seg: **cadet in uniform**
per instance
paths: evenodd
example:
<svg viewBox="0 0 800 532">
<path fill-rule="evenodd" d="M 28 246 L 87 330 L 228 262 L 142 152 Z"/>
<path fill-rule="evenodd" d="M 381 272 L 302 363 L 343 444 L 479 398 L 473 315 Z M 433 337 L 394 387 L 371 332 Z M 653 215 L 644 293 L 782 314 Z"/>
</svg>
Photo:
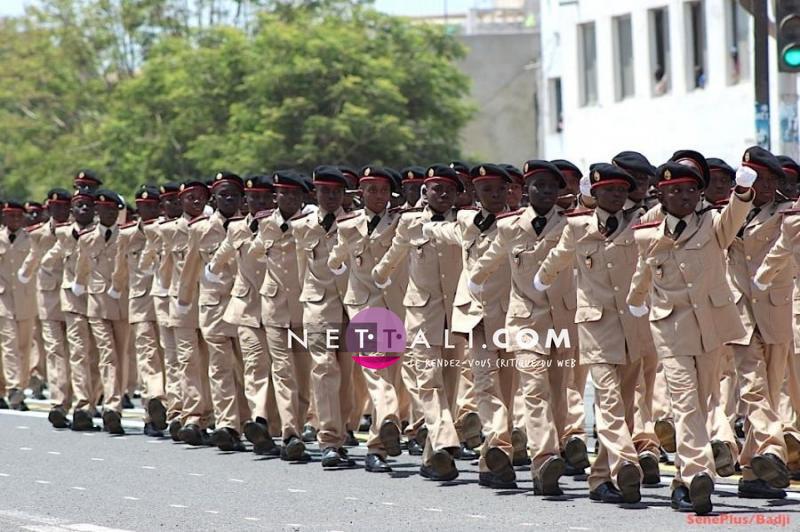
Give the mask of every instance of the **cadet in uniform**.
<svg viewBox="0 0 800 532">
<path fill-rule="evenodd" d="M 45 400 L 43 392 L 46 380 L 46 357 L 40 319 L 37 314 L 34 320 L 30 366 L 28 385 L 32 392 L 32 397 L 39 400 Z M 26 229 L 32 237 L 31 244 L 31 250 L 38 245 L 38 236 L 33 235 L 35 230 L 45 225 L 50 218 L 48 212 L 40 202 L 29 201 L 24 204 L 26 217 Z"/>
</svg>

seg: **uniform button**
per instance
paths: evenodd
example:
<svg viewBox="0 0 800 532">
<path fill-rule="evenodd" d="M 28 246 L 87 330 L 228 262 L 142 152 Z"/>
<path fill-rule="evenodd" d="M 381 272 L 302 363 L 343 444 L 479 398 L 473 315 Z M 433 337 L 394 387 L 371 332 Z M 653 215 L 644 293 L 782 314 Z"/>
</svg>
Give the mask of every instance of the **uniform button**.
<svg viewBox="0 0 800 532">
<path fill-rule="evenodd" d="M 698 308 L 698 305 L 696 304 L 691 305 L 694 307 L 692 308 L 696 308 L 694 309 Z"/>
<path fill-rule="evenodd" d="M 757 298 L 753 298 L 752 301 L 752 303 L 756 303 L 757 302 Z"/>
<path fill-rule="evenodd" d="M 613 264 L 611 263 L 607 263 L 607 268 L 612 268 Z"/>
<path fill-rule="evenodd" d="M 440 251 L 440 253 L 438 253 L 439 258 L 440 257 L 443 255 Z"/>
<path fill-rule="evenodd" d="M 693 286 L 693 283 L 689 282 L 691 283 L 687 283 L 687 287 L 690 288 L 694 287 Z"/>
<path fill-rule="evenodd" d="M 680 263 L 679 267 L 682 269 L 684 269 L 686 265 L 684 264 L 686 263 Z"/>
<path fill-rule="evenodd" d="M 613 289 L 615 292 L 618 291 L 619 291 L 619 287 L 618 286 L 614 286 Z"/>
<path fill-rule="evenodd" d="M 746 256 L 746 260 L 750 261 L 751 259 L 752 261 L 751 256 L 747 255 L 749 256 Z"/>
<path fill-rule="evenodd" d="M 623 310 L 619 310 L 619 314 L 622 315 L 624 314 L 624 311 Z"/>
<path fill-rule="evenodd" d="M 544 262 L 541 260 L 540 260 L 538 261 L 538 265 L 540 265 Z"/>
</svg>

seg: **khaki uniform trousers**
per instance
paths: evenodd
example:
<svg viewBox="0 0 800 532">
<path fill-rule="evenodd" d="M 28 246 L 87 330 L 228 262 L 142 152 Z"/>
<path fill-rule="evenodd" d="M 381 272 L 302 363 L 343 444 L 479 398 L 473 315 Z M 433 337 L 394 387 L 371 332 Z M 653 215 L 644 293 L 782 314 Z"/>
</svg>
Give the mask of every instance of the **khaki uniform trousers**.
<svg viewBox="0 0 800 532">
<path fill-rule="evenodd" d="M 289 333 L 290 329 L 282 327 L 266 326 L 266 340 L 269 347 L 271 362 L 271 371 L 275 392 L 275 396 L 281 424 L 281 436 L 285 442 L 292 436 L 300 437 L 309 407 L 309 399 L 307 393 L 303 399 L 302 390 L 308 390 L 310 377 L 309 352 L 302 346 L 303 333 L 301 328 L 291 329 L 296 337 L 292 338 L 290 347 Z"/>
<path fill-rule="evenodd" d="M 565 421 L 564 433 L 561 442 L 563 447 L 570 438 L 577 437 L 586 443 L 586 418 L 584 397 L 585 393 L 586 383 L 589 371 L 589 366 L 585 364 L 580 364 L 577 355 L 575 363 L 569 370 L 565 382 L 567 406 L 567 413 Z"/>
<path fill-rule="evenodd" d="M 443 359 L 454 361 L 454 364 L 443 368 L 442 374 L 448 402 L 460 442 L 465 442 L 462 426 L 466 416 L 471 413 L 478 414 L 478 409 L 472 369 L 466 361 L 466 352 L 467 340 L 461 335 L 451 335 L 448 339 L 448 344 L 454 347 L 443 348 Z"/>
<path fill-rule="evenodd" d="M 739 458 L 743 480 L 752 480 L 756 478 L 750 467 L 751 458 L 756 455 L 771 453 L 786 462 L 787 452 L 783 436 L 783 427 L 778 412 L 780 393 L 785 375 L 789 344 L 765 344 L 757 328 L 753 334 L 749 345 L 733 345 L 740 390 L 740 397 L 746 418 L 745 427 L 745 439 Z"/>
<path fill-rule="evenodd" d="M 663 368 L 663 364 L 659 362 L 656 372 L 654 384 L 653 403 L 653 410 L 652 412 L 654 421 L 663 420 L 672 420 L 672 414 L 667 383 Z"/>
<path fill-rule="evenodd" d="M 266 338 L 266 333 L 263 329 L 244 326 L 238 326 L 237 330 L 243 363 L 243 380 L 245 393 L 253 420 L 260 418 L 266 423 L 269 418 L 267 407 L 270 383 L 271 359 Z"/>
<path fill-rule="evenodd" d="M 32 345 L 29 378 L 37 378 L 44 382 L 47 376 L 46 353 L 43 340 L 41 322 L 37 316 L 34 320 L 32 339 Z"/>
<path fill-rule="evenodd" d="M 153 296 L 153 302 L 155 307 L 159 344 L 163 354 L 164 374 L 164 389 L 166 401 L 165 405 L 167 409 L 167 421 L 172 421 L 181 417 L 182 407 L 181 378 L 179 368 L 174 330 L 169 324 L 169 297 Z"/>
<path fill-rule="evenodd" d="M 790 351 L 787 357 L 787 370 L 781 393 L 779 408 L 779 413 L 783 426 L 784 436 L 790 435 L 800 442 L 800 420 L 797 413 L 800 412 L 800 354 L 794 352 L 794 347 L 790 346 Z M 790 465 L 793 471 L 800 469 L 800 457 L 794 452 L 786 457 Z"/>
<path fill-rule="evenodd" d="M 371 414 L 372 410 L 372 404 L 367 387 L 363 371 L 361 366 L 357 364 L 353 364 L 353 369 L 351 373 L 351 380 L 353 391 L 353 406 L 350 417 L 347 421 L 348 430 L 356 430 L 359 426 L 361 417 L 365 414 Z"/>
<path fill-rule="evenodd" d="M 619 365 L 603 363 L 590 364 L 590 373 L 595 389 L 595 416 L 598 436 L 599 450 L 588 479 L 590 490 L 595 490 L 602 484 L 610 480 L 619 487 L 616 482 L 618 473 L 625 462 L 630 462 L 638 468 L 638 455 L 632 439 L 632 433 L 634 426 L 635 392 L 641 377 L 641 358 L 635 362 Z"/>
<path fill-rule="evenodd" d="M 738 413 L 739 398 L 738 397 L 738 380 L 736 372 L 736 366 L 732 346 L 726 345 L 721 348 L 720 361 L 720 406 L 721 410 L 732 430 L 733 430 Z"/>
<path fill-rule="evenodd" d="M 241 434 L 244 422 L 250 419 L 250 409 L 245 395 L 243 359 L 237 338 L 221 335 L 204 333 L 203 336 L 208 348 L 209 358 L 209 381 L 216 429 L 229 428 Z"/>
<path fill-rule="evenodd" d="M 372 421 L 367 442 L 368 453 L 380 455 L 385 458 L 386 452 L 379 436 L 379 430 L 384 421 L 392 421 L 400 428 L 398 391 L 395 383 L 401 382 L 400 371 L 400 364 L 394 364 L 389 367 L 377 370 L 361 367 L 368 392 L 373 405 L 372 414 Z M 365 353 L 364 356 L 376 355 L 384 357 L 384 353 Z"/>
<path fill-rule="evenodd" d="M 569 375 L 568 362 L 574 358 L 572 349 L 562 349 L 551 347 L 549 356 L 529 351 L 516 352 L 516 366 L 519 373 L 521 395 L 524 401 L 524 418 L 531 460 L 531 470 L 534 478 L 539 478 L 539 469 L 546 460 L 552 456 L 560 456 L 560 448 L 561 438 L 564 432 L 567 415 L 567 397 L 565 391 L 565 382 Z"/>
<path fill-rule="evenodd" d="M 408 425 L 403 433 L 409 438 L 414 438 L 417 432 L 425 423 L 425 416 L 419 393 L 414 357 L 408 348 L 402 358 L 401 375 L 402 383 L 398 383 L 398 388 L 402 387 L 403 391 L 400 397 L 400 411 L 402 419 L 407 419 Z"/>
<path fill-rule="evenodd" d="M 677 470 L 672 483 L 673 490 L 682 485 L 689 486 L 693 478 L 700 473 L 706 473 L 713 479 L 715 475 L 714 459 L 710 444 L 709 426 L 713 413 L 710 409 L 715 407 L 715 393 L 719 380 L 719 364 L 720 352 L 719 350 L 695 356 L 683 356 L 662 358 L 662 362 L 669 389 L 676 434 L 676 446 L 675 465 Z"/>
<path fill-rule="evenodd" d="M 123 388 L 123 392 L 128 394 L 132 397 L 136 389 L 141 390 L 142 385 L 138 369 L 138 356 L 135 351 L 135 339 L 132 334 L 133 327 L 129 327 L 129 332 L 127 346 L 124 352 L 124 358 Z"/>
<path fill-rule="evenodd" d="M 0 317 L 0 349 L 2 349 L 3 367 L 6 384 L 6 392 L 11 405 L 16 406 L 24 400 L 24 389 L 27 384 L 30 372 L 33 327 L 34 319 L 22 320 L 16 320 L 8 318 Z"/>
<path fill-rule="evenodd" d="M 99 396 L 98 388 L 103 387 L 100 382 L 98 354 L 91 337 L 88 320 L 84 315 L 65 311 L 66 332 L 69 354 L 69 362 L 72 388 L 74 399 L 74 410 L 85 410 L 93 413 Z"/>
<path fill-rule="evenodd" d="M 654 349 L 643 354 L 641 366 L 642 366 L 640 382 L 636 389 L 636 405 L 634 413 L 634 427 L 632 435 L 635 448 L 639 454 L 649 452 L 658 457 L 660 453 L 660 443 L 654 429 L 654 418 L 652 412 L 655 378 L 658 361 L 657 354 Z"/>
<path fill-rule="evenodd" d="M 316 404 L 318 423 L 317 439 L 321 449 L 343 447 L 346 436 L 346 421 L 350 416 L 353 405 L 353 396 L 350 381 L 353 363 L 352 354 L 328 346 L 328 337 L 326 332 L 308 332 L 308 348 L 312 361 L 312 366 L 310 375 L 312 392 Z"/>
<path fill-rule="evenodd" d="M 209 359 L 208 348 L 202 337 L 199 329 L 190 327 L 176 327 L 173 329 L 179 366 L 178 371 L 181 377 L 180 392 L 183 401 L 180 421 L 182 425 L 195 424 L 201 429 L 208 428 L 213 412 L 210 396 L 209 369 Z"/>
<path fill-rule="evenodd" d="M 129 324 L 123 320 L 110 320 L 98 318 L 88 318 L 89 326 L 96 345 L 99 356 L 98 362 L 103 391 L 103 408 L 121 413 L 122 407 L 122 396 L 124 389 L 125 366 L 127 362 L 125 355 L 128 346 Z"/>
<path fill-rule="evenodd" d="M 513 451 L 511 439 L 511 415 L 517 379 L 516 370 L 513 361 L 514 355 L 503 350 L 495 348 L 485 336 L 483 322 L 473 329 L 472 346 L 468 348 L 468 355 L 471 360 L 479 415 L 484 426 L 485 438 L 480 454 L 479 469 L 481 473 L 490 471 L 485 462 L 485 456 L 491 448 L 497 447 L 506 453 L 511 461 L 513 457 Z"/>
<path fill-rule="evenodd" d="M 164 358 L 163 353 L 160 348 L 158 333 L 158 325 L 153 320 L 132 324 L 133 343 L 136 356 L 139 374 L 143 385 L 142 402 L 145 408 L 144 421 L 149 422 L 150 418 L 146 408 L 150 399 L 157 399 L 166 405 Z"/>
<path fill-rule="evenodd" d="M 50 403 L 52 407 L 61 407 L 69 411 L 72 400 L 71 374 L 67 346 L 66 325 L 64 321 L 50 320 L 41 320 L 41 328 L 44 351 L 46 355 L 48 390 L 50 394 Z"/>
</svg>

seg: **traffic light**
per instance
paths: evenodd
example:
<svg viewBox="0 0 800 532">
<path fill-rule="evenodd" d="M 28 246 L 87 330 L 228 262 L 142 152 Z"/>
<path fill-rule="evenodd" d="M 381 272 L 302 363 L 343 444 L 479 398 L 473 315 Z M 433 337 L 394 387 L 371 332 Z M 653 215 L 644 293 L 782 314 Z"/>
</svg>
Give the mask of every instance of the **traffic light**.
<svg viewBox="0 0 800 532">
<path fill-rule="evenodd" d="M 777 43 L 778 47 L 779 71 L 784 72 L 800 72 L 800 0 L 776 0 Z"/>
</svg>

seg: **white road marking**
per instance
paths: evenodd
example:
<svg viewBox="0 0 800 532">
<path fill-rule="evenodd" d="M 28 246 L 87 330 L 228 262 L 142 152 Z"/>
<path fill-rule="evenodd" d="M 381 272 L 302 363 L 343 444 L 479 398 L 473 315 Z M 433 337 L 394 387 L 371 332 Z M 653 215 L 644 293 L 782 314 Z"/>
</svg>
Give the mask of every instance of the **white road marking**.
<svg viewBox="0 0 800 532">
<path fill-rule="evenodd" d="M 290 488 L 287 490 L 291 493 L 306 493 L 307 490 L 301 489 L 296 489 Z"/>
<path fill-rule="evenodd" d="M 571 526 L 567 529 L 571 530 L 586 531 L 592 530 L 590 528 L 574 526 Z"/>
<path fill-rule="evenodd" d="M 48 451 L 47 455 L 48 454 L 53 455 L 61 455 L 61 453 L 56 451 Z"/>
<path fill-rule="evenodd" d="M 81 491 L 85 491 L 86 489 L 85 487 L 75 486 L 74 486 L 70 488 L 76 490 Z"/>
<path fill-rule="evenodd" d="M 83 523 L 79 523 L 81 524 L 65 525 L 64 526 L 66 529 L 81 532 L 131 532 L 131 531 L 122 529 L 110 528 L 102 526 L 91 524 Z"/>
<path fill-rule="evenodd" d="M 244 483 L 245 481 L 241 479 L 229 478 L 231 479 L 227 479 L 231 482 Z"/>
<path fill-rule="evenodd" d="M 251 517 L 246 517 L 243 519 L 250 521 L 259 521 L 260 519 L 261 518 Z"/>
<path fill-rule="evenodd" d="M 104 461 L 104 458 L 98 458 L 94 457 L 90 459 L 93 461 Z"/>
<path fill-rule="evenodd" d="M 29 447 L 28 447 L 20 447 L 19 450 L 24 451 L 29 451 L 33 449 Z"/>
<path fill-rule="evenodd" d="M 157 469 L 156 468 L 155 466 L 141 466 L 142 469 L 153 470 Z"/>
<path fill-rule="evenodd" d="M 388 506 L 393 506 L 397 504 L 393 502 L 392 502 L 382 502 L 382 504 Z"/>
<path fill-rule="evenodd" d="M 34 525 L 30 526 L 22 526 L 21 529 L 33 532 L 66 532 L 69 530 L 59 526 L 53 525 Z"/>
<path fill-rule="evenodd" d="M 23 430 L 27 430 L 31 427 L 27 426 L 18 426 L 15 428 Z"/>
<path fill-rule="evenodd" d="M 145 443 L 152 444 L 158 444 L 163 443 L 159 440 L 149 440 Z"/>
<path fill-rule="evenodd" d="M 485 515 L 477 514 L 468 514 L 468 518 L 469 517 L 477 519 L 485 519 L 486 517 Z"/>
<path fill-rule="evenodd" d="M 356 501 L 360 499 L 356 497 L 345 497 L 346 500 Z"/>
<path fill-rule="evenodd" d="M 205 513 L 214 514 L 219 514 L 219 511 L 213 510 L 206 510 Z"/>
<path fill-rule="evenodd" d="M 41 484 L 51 484 L 51 481 L 43 480 L 37 480 L 34 482 Z"/>
<path fill-rule="evenodd" d="M 119 440 L 118 441 L 127 439 L 127 436 L 121 435 L 115 437 L 111 439 L 115 440 Z"/>
<path fill-rule="evenodd" d="M 440 508 L 425 508 L 426 511 L 435 512 L 441 512 L 444 511 Z"/>
<path fill-rule="evenodd" d="M 0 477 L 10 477 L 10 474 L 4 473 L 0 473 Z"/>
<path fill-rule="evenodd" d="M 84 431 L 83 436 L 88 437 L 94 437 L 95 435 L 96 434 L 85 432 Z"/>
<path fill-rule="evenodd" d="M 185 505 L 175 504 L 171 504 L 168 506 L 175 508 L 187 508 L 189 507 Z"/>
<path fill-rule="evenodd" d="M 126 497 L 122 497 L 126 500 L 136 501 L 140 500 L 140 498 L 131 496 L 124 496 Z"/>
<path fill-rule="evenodd" d="M 189 473 L 190 477 L 191 476 L 201 477 L 205 475 L 198 473 L 197 473 Z"/>
</svg>

